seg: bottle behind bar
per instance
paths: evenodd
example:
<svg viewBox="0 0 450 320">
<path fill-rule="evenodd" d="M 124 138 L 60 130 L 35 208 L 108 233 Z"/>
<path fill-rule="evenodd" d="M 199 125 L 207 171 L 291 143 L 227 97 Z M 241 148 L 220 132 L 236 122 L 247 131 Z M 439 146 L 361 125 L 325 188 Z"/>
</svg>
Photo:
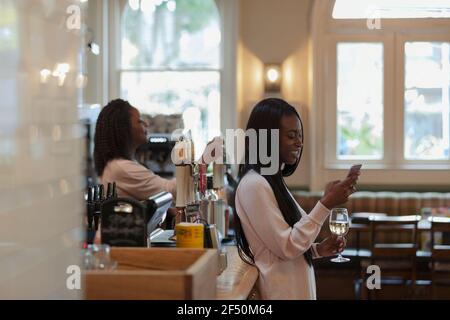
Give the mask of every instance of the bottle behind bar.
<svg viewBox="0 0 450 320">
<path fill-rule="evenodd" d="M 103 184 L 100 184 L 99 187 L 99 198 L 100 206 L 101 204 L 105 199 L 104 187 Z"/>
<path fill-rule="evenodd" d="M 93 189 L 93 202 L 96 203 L 97 203 L 99 199 L 98 200 L 99 196 L 98 191 L 99 191 L 98 186 L 94 186 L 92 187 Z"/>
<path fill-rule="evenodd" d="M 101 197 L 102 197 L 101 193 L 103 193 L 103 186 L 98 185 L 94 187 L 94 208 L 95 206 L 94 213 L 94 225 L 95 231 L 98 231 L 99 225 L 99 221 L 101 213 L 101 207 L 102 201 Z"/>
<path fill-rule="evenodd" d="M 108 183 L 107 188 L 106 199 L 111 199 L 113 196 L 112 183 Z"/>
<path fill-rule="evenodd" d="M 87 192 L 87 203 L 86 201 L 87 209 L 87 218 L 88 230 L 90 230 L 92 229 L 94 213 L 93 200 L 93 191 L 92 187 L 88 187 Z"/>
<path fill-rule="evenodd" d="M 94 194 L 94 188 L 92 187 L 88 187 L 87 192 L 87 199 L 86 203 L 87 215 L 87 233 L 86 237 L 87 241 L 87 244 L 93 244 L 95 236 L 95 231 L 93 226 L 94 222 L 95 209 Z"/>
<path fill-rule="evenodd" d="M 117 193 L 116 182 L 113 182 L 112 189 L 112 196 L 113 198 L 117 198 L 118 197 Z"/>
</svg>

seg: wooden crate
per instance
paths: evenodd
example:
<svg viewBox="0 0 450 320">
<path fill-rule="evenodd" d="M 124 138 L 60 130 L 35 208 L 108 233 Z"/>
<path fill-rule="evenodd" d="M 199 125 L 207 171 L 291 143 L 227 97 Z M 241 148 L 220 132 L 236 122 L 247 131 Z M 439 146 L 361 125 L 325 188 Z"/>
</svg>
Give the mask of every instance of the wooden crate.
<svg viewBox="0 0 450 320">
<path fill-rule="evenodd" d="M 108 271 L 86 271 L 84 280 L 85 298 L 89 300 L 102 300 L 106 299 L 119 300 L 184 300 L 215 299 L 218 268 L 217 250 L 165 248 L 111 248 L 111 258 L 119 263 L 116 270 Z"/>
</svg>

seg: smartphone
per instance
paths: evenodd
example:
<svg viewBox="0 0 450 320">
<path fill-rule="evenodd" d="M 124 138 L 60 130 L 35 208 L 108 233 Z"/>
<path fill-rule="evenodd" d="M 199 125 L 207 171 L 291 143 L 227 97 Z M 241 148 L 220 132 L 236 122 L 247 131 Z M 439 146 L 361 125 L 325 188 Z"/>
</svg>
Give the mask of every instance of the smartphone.
<svg viewBox="0 0 450 320">
<path fill-rule="evenodd" d="M 348 174 L 347 177 L 349 177 L 355 174 L 361 170 L 362 164 L 357 164 L 359 165 L 353 165 L 350 169 Z"/>
</svg>

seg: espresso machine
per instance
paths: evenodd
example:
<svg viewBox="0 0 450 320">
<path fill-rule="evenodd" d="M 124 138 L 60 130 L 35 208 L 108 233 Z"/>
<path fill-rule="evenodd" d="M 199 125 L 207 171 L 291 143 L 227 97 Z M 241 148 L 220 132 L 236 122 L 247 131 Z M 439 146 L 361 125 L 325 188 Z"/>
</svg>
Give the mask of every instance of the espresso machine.
<svg viewBox="0 0 450 320">
<path fill-rule="evenodd" d="M 172 140 L 170 134 L 156 134 L 154 133 L 149 135 L 147 143 L 139 147 L 136 153 L 136 160 L 156 174 L 165 178 L 172 178 L 175 174 L 175 166 L 171 159 L 171 154 L 176 142 Z"/>
</svg>

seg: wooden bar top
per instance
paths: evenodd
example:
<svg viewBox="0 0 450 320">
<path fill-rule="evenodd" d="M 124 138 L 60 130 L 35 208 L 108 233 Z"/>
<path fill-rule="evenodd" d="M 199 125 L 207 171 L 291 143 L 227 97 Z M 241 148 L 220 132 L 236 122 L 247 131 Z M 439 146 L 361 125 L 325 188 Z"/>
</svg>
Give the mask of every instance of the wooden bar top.
<svg viewBox="0 0 450 320">
<path fill-rule="evenodd" d="M 226 246 L 225 249 L 227 252 L 227 268 L 217 279 L 217 300 L 246 300 L 248 297 L 258 278 L 258 272 L 257 268 L 249 265 L 242 261 L 240 257 L 236 246 Z"/>
</svg>

